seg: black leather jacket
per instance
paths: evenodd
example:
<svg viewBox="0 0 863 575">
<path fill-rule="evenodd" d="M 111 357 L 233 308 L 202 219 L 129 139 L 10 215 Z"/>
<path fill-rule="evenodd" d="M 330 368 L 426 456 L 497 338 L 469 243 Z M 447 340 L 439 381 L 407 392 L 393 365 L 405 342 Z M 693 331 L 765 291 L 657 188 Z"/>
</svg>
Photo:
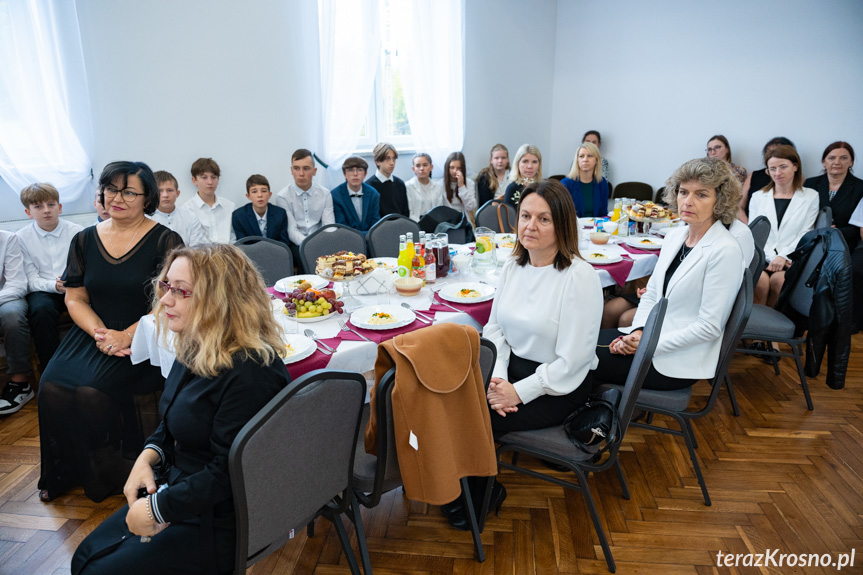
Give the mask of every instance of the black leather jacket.
<svg viewBox="0 0 863 575">
<path fill-rule="evenodd" d="M 836 228 L 823 228 L 808 232 L 801 239 L 795 251 L 788 256 L 793 263 L 786 273 L 785 281 L 776 308 L 795 320 L 799 334 L 807 329 L 805 374 L 812 377 L 818 375 L 825 350 L 827 351 L 828 365 L 826 384 L 833 389 L 844 388 L 851 346 L 851 325 L 853 292 L 850 254 L 842 233 Z M 789 301 L 795 285 L 801 280 L 814 289 L 812 304 L 807 318 L 795 313 Z M 820 241 L 826 248 L 819 263 L 808 277 L 801 277 L 809 255 Z"/>
</svg>

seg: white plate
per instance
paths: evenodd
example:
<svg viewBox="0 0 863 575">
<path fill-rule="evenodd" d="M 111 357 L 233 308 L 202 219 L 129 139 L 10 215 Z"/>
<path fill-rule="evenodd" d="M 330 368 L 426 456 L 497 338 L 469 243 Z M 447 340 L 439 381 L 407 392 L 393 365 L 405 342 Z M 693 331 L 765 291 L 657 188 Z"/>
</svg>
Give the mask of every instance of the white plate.
<svg viewBox="0 0 863 575">
<path fill-rule="evenodd" d="M 652 236 L 637 236 L 635 237 L 627 237 L 625 241 L 626 244 L 639 249 L 650 250 L 657 250 L 661 249 L 663 243 L 663 239 Z M 648 240 L 651 243 L 641 243 Z"/>
<path fill-rule="evenodd" d="M 375 258 L 369 258 L 375 262 L 376 262 L 377 266 L 387 270 L 391 272 L 397 272 L 398 265 L 397 258 L 389 257 L 377 257 Z"/>
<path fill-rule="evenodd" d="M 284 313 L 285 303 L 278 299 L 273 299 L 271 303 L 274 313 L 279 320 L 289 321 L 289 317 Z M 330 314 L 309 318 L 294 318 L 299 323 L 315 323 L 320 322 L 335 316 L 340 316 L 344 317 L 344 314 L 338 314 L 338 312 L 331 312 Z"/>
<path fill-rule="evenodd" d="M 281 279 L 276 282 L 273 289 L 282 293 L 288 293 L 294 290 L 298 285 L 304 281 L 308 281 L 311 285 L 313 289 L 320 289 L 326 287 L 330 282 L 316 275 L 297 275 Z"/>
<path fill-rule="evenodd" d="M 474 282 L 459 282 L 445 285 L 438 293 L 444 299 L 451 302 L 469 304 L 484 302 L 494 298 L 495 292 L 495 287 L 487 284 Z M 463 297 L 458 293 L 463 289 L 473 289 L 480 293 L 480 296 L 475 298 L 471 297 Z"/>
<path fill-rule="evenodd" d="M 292 334 L 284 336 L 284 343 L 289 344 L 293 347 L 294 351 L 292 355 L 283 358 L 283 362 L 286 364 L 294 363 L 313 355 L 316 349 L 316 343 L 310 338 L 296 334 Z"/>
<path fill-rule="evenodd" d="M 589 227 L 593 227 L 594 225 L 594 218 L 586 218 L 579 217 L 577 220 L 580 227 L 584 228 Z"/>
<path fill-rule="evenodd" d="M 596 265 L 608 265 L 622 261 L 622 255 L 609 253 L 598 250 L 591 250 L 583 253 L 583 258 L 589 263 Z M 593 257 L 594 254 L 601 254 L 606 257 L 599 258 Z"/>
<path fill-rule="evenodd" d="M 416 318 L 415 314 L 411 310 L 395 305 L 374 305 L 361 308 L 352 313 L 350 320 L 353 325 L 362 329 L 375 330 L 387 330 L 402 327 L 411 324 Z M 393 323 L 383 324 L 370 324 L 368 322 L 373 314 L 379 312 L 387 313 L 397 320 Z"/>
<path fill-rule="evenodd" d="M 515 244 L 517 240 L 517 235 L 514 233 L 499 233 L 495 235 L 495 241 L 497 248 L 510 249 L 514 248 Z M 503 244 L 509 244 L 507 245 L 501 245 Z"/>
</svg>

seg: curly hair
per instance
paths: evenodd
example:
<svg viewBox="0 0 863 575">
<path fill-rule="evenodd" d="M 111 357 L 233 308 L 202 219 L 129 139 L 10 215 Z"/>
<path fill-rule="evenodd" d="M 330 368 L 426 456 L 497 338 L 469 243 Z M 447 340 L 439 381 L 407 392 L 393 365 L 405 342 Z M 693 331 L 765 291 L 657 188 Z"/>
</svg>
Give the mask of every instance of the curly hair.
<svg viewBox="0 0 863 575">
<path fill-rule="evenodd" d="M 741 194 L 741 185 L 728 163 L 722 159 L 706 157 L 690 160 L 678 168 L 666 181 L 663 199 L 671 208 L 673 212 L 678 212 L 677 197 L 681 184 L 692 181 L 696 181 L 705 186 L 714 189 L 716 193 L 716 202 L 713 213 L 715 219 L 727 226 L 731 225 L 737 216 Z"/>
</svg>

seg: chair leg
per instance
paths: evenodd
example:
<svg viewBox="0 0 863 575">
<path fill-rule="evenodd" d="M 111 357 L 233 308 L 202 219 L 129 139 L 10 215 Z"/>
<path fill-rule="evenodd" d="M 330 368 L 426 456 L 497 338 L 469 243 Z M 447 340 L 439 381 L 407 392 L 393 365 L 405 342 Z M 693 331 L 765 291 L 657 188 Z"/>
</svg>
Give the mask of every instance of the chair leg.
<svg viewBox="0 0 863 575">
<path fill-rule="evenodd" d="M 361 514 L 361 509 L 356 499 L 355 495 L 351 492 L 350 497 L 350 506 L 352 518 L 356 529 L 358 546 L 360 551 L 363 573 L 366 575 L 371 575 L 372 571 L 370 563 L 370 559 Z"/>
<path fill-rule="evenodd" d="M 360 570 L 355 557 L 346 531 L 340 516 L 339 514 L 335 514 L 330 518 L 335 526 L 344 553 L 349 564 L 352 575 L 360 575 Z"/>
<path fill-rule="evenodd" d="M 485 523 L 489 510 L 490 500 L 495 480 L 495 476 L 489 476 L 485 486 L 483 499 L 478 520 L 478 525 L 480 534 L 484 531 Z M 477 483 L 478 485 L 482 478 L 477 478 Z"/>
<path fill-rule="evenodd" d="M 737 403 L 732 381 L 729 374 L 726 373 L 725 377 L 725 381 L 727 389 L 731 403 L 734 416 L 739 416 L 740 414 L 739 408 Z"/>
<path fill-rule="evenodd" d="M 609 570 L 613 574 L 616 570 L 616 566 L 597 511 L 586 477 L 583 473 L 578 473 L 579 477 L 580 490 L 584 497 L 596 532 Z"/>
<path fill-rule="evenodd" d="M 779 362 L 779 358 L 776 356 L 769 356 L 774 369 L 775 375 L 780 375 Z M 766 346 L 768 350 L 772 350 L 772 342 L 765 342 L 764 346 Z"/>
<path fill-rule="evenodd" d="M 512 465 L 517 465 L 519 454 L 517 451 L 513 452 L 513 453 L 511 461 Z"/>
<path fill-rule="evenodd" d="M 313 538 L 314 536 L 314 520 L 312 520 L 307 526 L 307 537 L 309 538 Z"/>
<path fill-rule="evenodd" d="M 804 393 L 808 410 L 813 412 L 814 408 L 811 398 L 807 380 L 803 366 L 802 358 L 803 352 L 801 344 L 791 345 L 801 383 Z"/>
<path fill-rule="evenodd" d="M 678 422 L 690 455 L 691 461 L 698 481 L 701 488 L 706 507 L 712 505 L 706 485 L 697 457 L 695 450 L 695 437 L 693 429 L 689 420 L 680 418 Z"/>
<path fill-rule="evenodd" d="M 619 460 L 615 455 L 615 460 L 614 464 L 618 479 L 622 490 L 623 498 L 629 501 L 630 497 L 630 492 Z"/>
<path fill-rule="evenodd" d="M 465 507 L 467 511 L 468 518 L 474 542 L 476 555 L 479 562 L 485 562 L 484 550 L 482 544 L 479 527 L 467 479 L 464 477 L 460 480 Z"/>
</svg>

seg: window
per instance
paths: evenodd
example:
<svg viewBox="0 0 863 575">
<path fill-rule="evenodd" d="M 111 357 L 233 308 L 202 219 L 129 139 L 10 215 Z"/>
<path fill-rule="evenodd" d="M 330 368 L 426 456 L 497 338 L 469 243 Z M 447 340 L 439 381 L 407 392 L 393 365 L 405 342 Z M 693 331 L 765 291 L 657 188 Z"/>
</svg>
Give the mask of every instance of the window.
<svg viewBox="0 0 863 575">
<path fill-rule="evenodd" d="M 395 0 L 381 0 L 379 7 L 379 15 L 381 35 L 381 49 L 373 96 L 361 131 L 357 147 L 362 150 L 371 150 L 377 142 L 388 141 L 400 149 L 413 147 L 414 143 L 407 115 L 399 67 L 399 52 L 393 28 L 406 25 L 398 20 L 398 13 L 390 6 Z"/>
</svg>

